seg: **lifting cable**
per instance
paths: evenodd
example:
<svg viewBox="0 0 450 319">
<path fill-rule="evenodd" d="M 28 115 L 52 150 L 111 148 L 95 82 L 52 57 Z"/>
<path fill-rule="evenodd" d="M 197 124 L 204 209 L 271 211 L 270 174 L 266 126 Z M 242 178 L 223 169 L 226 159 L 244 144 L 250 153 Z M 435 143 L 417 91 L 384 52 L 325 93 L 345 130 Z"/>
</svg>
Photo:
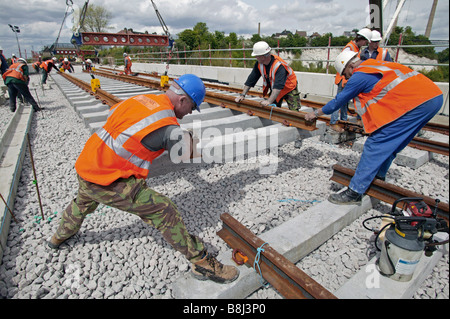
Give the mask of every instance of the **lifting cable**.
<svg viewBox="0 0 450 319">
<path fill-rule="evenodd" d="M 71 0 L 66 0 L 66 9 L 63 20 L 61 24 L 59 32 L 55 42 L 52 46 L 50 50 L 52 52 L 56 50 L 56 47 L 58 43 L 62 29 L 66 19 L 69 15 L 73 14 L 74 11 L 73 6 L 73 1 Z M 69 12 L 70 9 L 70 14 Z"/>
</svg>

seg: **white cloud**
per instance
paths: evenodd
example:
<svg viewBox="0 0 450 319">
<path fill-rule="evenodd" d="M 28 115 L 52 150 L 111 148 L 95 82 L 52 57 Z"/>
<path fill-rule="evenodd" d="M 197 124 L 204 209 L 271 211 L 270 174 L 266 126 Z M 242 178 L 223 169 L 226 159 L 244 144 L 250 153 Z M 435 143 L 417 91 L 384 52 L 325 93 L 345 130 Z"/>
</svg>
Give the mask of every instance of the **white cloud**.
<svg viewBox="0 0 450 319">
<path fill-rule="evenodd" d="M 199 22 L 205 22 L 210 32 L 221 31 L 227 34 L 233 32 L 246 37 L 258 32 L 258 23 L 261 23 L 261 33 L 268 36 L 286 29 L 293 32 L 297 30 L 307 31 L 308 35 L 314 32 L 324 33 L 330 32 L 337 36 L 346 31 L 365 26 L 367 16 L 368 1 L 338 0 L 287 0 L 283 1 L 261 0 L 155 0 L 157 7 L 173 36 L 186 29 L 191 29 Z M 5 49 L 4 53 L 9 56 L 13 52 L 17 52 L 17 44 L 13 33 L 6 24 L 19 24 L 22 31 L 19 37 L 22 49 L 30 53 L 32 46 L 37 51 L 44 45 L 50 45 L 55 41 L 66 9 L 65 0 L 0 0 L 0 45 Z M 89 3 L 104 6 L 112 13 L 111 25 L 114 33 L 126 27 L 139 31 L 163 33 L 162 29 L 150 0 L 96 0 Z M 432 1 L 407 0 L 399 19 L 399 25 L 404 26 L 410 25 L 417 34 L 424 34 Z M 449 2 L 440 0 L 438 5 L 431 35 L 433 39 L 448 39 Z M 384 18 L 385 28 L 389 22 L 389 18 L 395 9 L 396 0 L 390 0 Z M 70 28 L 63 27 L 60 42 L 69 42 L 71 35 Z M 74 6 L 80 7 L 84 5 L 84 0 L 73 0 Z"/>
</svg>

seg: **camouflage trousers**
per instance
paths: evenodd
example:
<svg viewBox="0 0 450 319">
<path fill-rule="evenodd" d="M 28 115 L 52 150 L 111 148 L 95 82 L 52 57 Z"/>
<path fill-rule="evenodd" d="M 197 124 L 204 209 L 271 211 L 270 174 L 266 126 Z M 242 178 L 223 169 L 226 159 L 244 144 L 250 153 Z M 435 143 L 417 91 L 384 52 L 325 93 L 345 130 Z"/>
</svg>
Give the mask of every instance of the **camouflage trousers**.
<svg viewBox="0 0 450 319">
<path fill-rule="evenodd" d="M 175 204 L 167 197 L 149 188 L 144 179 L 137 179 L 133 176 L 126 179 L 120 179 L 107 186 L 98 185 L 84 180 L 78 175 L 79 184 L 79 188 L 77 196 L 68 206 L 63 212 L 62 219 L 55 235 L 56 239 L 62 241 L 72 236 L 78 232 L 85 217 L 96 209 L 100 203 L 112 207 L 131 213 L 140 217 L 145 223 L 154 227 L 159 230 L 166 241 L 175 249 L 183 254 L 186 258 L 192 262 L 200 260 L 206 249 L 200 239 L 195 236 L 189 234 L 178 210 Z"/>
<path fill-rule="evenodd" d="M 290 110 L 298 111 L 301 107 L 300 94 L 297 86 L 295 89 L 289 92 L 282 97 L 279 102 L 276 103 L 277 107 L 281 107 L 283 100 L 285 100 Z"/>
</svg>

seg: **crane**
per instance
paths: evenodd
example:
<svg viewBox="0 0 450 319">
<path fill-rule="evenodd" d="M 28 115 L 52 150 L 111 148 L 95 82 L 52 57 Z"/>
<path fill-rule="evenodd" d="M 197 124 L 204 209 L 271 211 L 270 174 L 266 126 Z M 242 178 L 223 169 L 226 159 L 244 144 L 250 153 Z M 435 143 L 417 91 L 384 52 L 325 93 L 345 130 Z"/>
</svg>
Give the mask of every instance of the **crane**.
<svg viewBox="0 0 450 319">
<path fill-rule="evenodd" d="M 161 76 L 161 87 L 164 87 L 165 84 L 169 82 L 168 72 L 170 60 L 171 59 L 174 41 L 171 35 L 167 26 L 164 21 L 164 20 L 158 10 L 156 5 L 153 0 L 151 0 L 151 2 L 154 8 L 156 14 L 164 32 L 168 38 L 169 40 L 169 56 L 167 60 L 166 69 L 166 70 L 163 76 Z"/>
</svg>

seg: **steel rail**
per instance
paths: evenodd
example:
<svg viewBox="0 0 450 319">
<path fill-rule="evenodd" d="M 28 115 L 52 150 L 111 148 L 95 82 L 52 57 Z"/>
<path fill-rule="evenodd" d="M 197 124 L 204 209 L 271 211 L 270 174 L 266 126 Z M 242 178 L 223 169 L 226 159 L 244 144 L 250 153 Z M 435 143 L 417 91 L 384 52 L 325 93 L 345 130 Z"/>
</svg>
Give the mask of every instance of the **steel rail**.
<svg viewBox="0 0 450 319">
<path fill-rule="evenodd" d="M 238 249 L 248 257 L 247 265 L 253 266 L 257 253 L 258 248 L 261 248 L 265 251 L 260 251 L 259 265 L 262 276 L 283 296 L 288 299 L 338 299 L 334 295 L 318 283 L 287 259 L 276 251 L 268 244 L 256 236 L 249 230 L 230 215 L 225 213 L 219 217 L 223 222 L 223 228 L 216 233 L 233 249 Z"/>
<path fill-rule="evenodd" d="M 205 99 L 206 102 L 229 108 L 241 112 L 275 121 L 281 123 L 286 126 L 291 126 L 310 131 L 317 130 L 316 121 L 310 122 L 305 120 L 305 112 L 298 112 L 283 108 L 261 106 L 258 101 L 248 100 L 244 100 L 237 104 L 234 97 L 229 95 L 207 91 Z M 163 91 L 168 89 L 168 84 L 161 88 L 161 83 L 155 80 L 138 77 L 100 70 L 92 71 L 92 73 L 113 79 L 146 87 Z M 449 156 L 449 144 L 429 140 L 415 137 L 411 142 L 409 146 L 419 149 Z M 121 101 L 120 99 L 98 88 L 96 95 L 92 93 L 98 99 L 102 100 L 103 103 L 111 106 Z M 338 122 L 346 131 L 355 132 L 364 135 L 368 135 L 361 126 L 351 122 L 343 121 Z M 90 85 L 78 79 L 72 77 L 65 73 L 60 73 L 68 79 L 73 78 L 73 83 L 79 83 L 86 91 L 90 92 Z M 329 117 L 321 116 L 317 120 L 324 121 L 329 123 Z M 215 89 L 219 86 L 214 85 Z M 311 102 L 317 104 L 321 103 Z"/>
<path fill-rule="evenodd" d="M 449 151 L 450 147 L 448 143 L 445 143 L 431 140 L 417 137 L 414 137 L 408 145 L 409 146 L 418 149 L 444 155 L 449 156 Z M 339 121 L 343 126 L 344 129 L 349 132 L 354 132 L 363 135 L 368 135 L 361 126 L 357 125 L 357 124 L 345 121 Z"/>
<path fill-rule="evenodd" d="M 422 128 L 425 130 L 446 135 L 449 135 L 449 125 L 440 124 L 438 123 L 429 122 Z M 236 93 L 241 93 L 243 89 L 240 89 L 233 87 L 222 85 L 207 83 L 205 83 L 206 88 L 228 91 Z M 305 99 L 301 99 L 301 103 L 302 105 L 314 108 L 321 108 L 326 104 L 324 103 Z M 263 97 L 263 93 L 259 91 L 250 90 L 247 94 L 259 97 Z M 118 72 L 114 69 L 109 68 L 105 67 L 101 67 L 105 73 L 101 73 L 103 75 L 108 72 Z M 158 78 L 158 75 L 146 73 L 139 73 L 140 75 Z M 324 116 L 320 116 L 319 120 L 329 123 L 329 118 Z M 348 111 L 352 114 L 356 114 L 356 110 L 350 107 Z M 94 72 L 101 72 L 98 69 Z M 158 85 L 159 82 L 156 81 L 154 82 Z M 344 125 L 344 129 L 346 129 L 345 124 Z M 171 80 L 174 78 L 170 78 Z"/>
<path fill-rule="evenodd" d="M 259 102 L 251 100 L 244 100 L 239 103 L 235 103 L 235 97 L 223 94 L 212 92 L 207 90 L 206 92 L 205 101 L 210 103 L 242 112 L 252 116 L 254 115 L 281 123 L 286 126 L 291 126 L 310 131 L 316 130 L 315 121 L 305 121 L 305 112 L 298 112 L 283 108 L 265 106 L 261 106 Z M 160 82 L 153 80 L 135 76 L 116 74 L 110 72 L 100 71 L 97 70 L 92 73 L 96 74 L 114 79 L 164 91 L 168 89 L 168 85 L 161 87 Z"/>
<path fill-rule="evenodd" d="M 436 200 L 428 196 L 425 196 L 397 186 L 378 179 L 374 179 L 366 193 L 368 195 L 375 198 L 392 205 L 397 199 L 405 197 L 418 197 L 423 198 L 424 202 L 433 210 L 436 205 Z M 335 164 L 333 167 L 333 176 L 329 179 L 348 187 L 351 179 L 354 175 L 355 171 L 351 169 Z M 449 203 L 439 202 L 437 206 L 437 214 L 448 222 L 449 220 Z"/>
<path fill-rule="evenodd" d="M 112 106 L 122 101 L 124 101 L 123 100 L 101 89 L 97 89 L 95 93 L 93 92 L 90 84 L 75 77 L 69 75 L 63 72 L 59 72 L 59 74 L 68 80 L 87 92 L 103 103 L 111 107 Z"/>
</svg>

